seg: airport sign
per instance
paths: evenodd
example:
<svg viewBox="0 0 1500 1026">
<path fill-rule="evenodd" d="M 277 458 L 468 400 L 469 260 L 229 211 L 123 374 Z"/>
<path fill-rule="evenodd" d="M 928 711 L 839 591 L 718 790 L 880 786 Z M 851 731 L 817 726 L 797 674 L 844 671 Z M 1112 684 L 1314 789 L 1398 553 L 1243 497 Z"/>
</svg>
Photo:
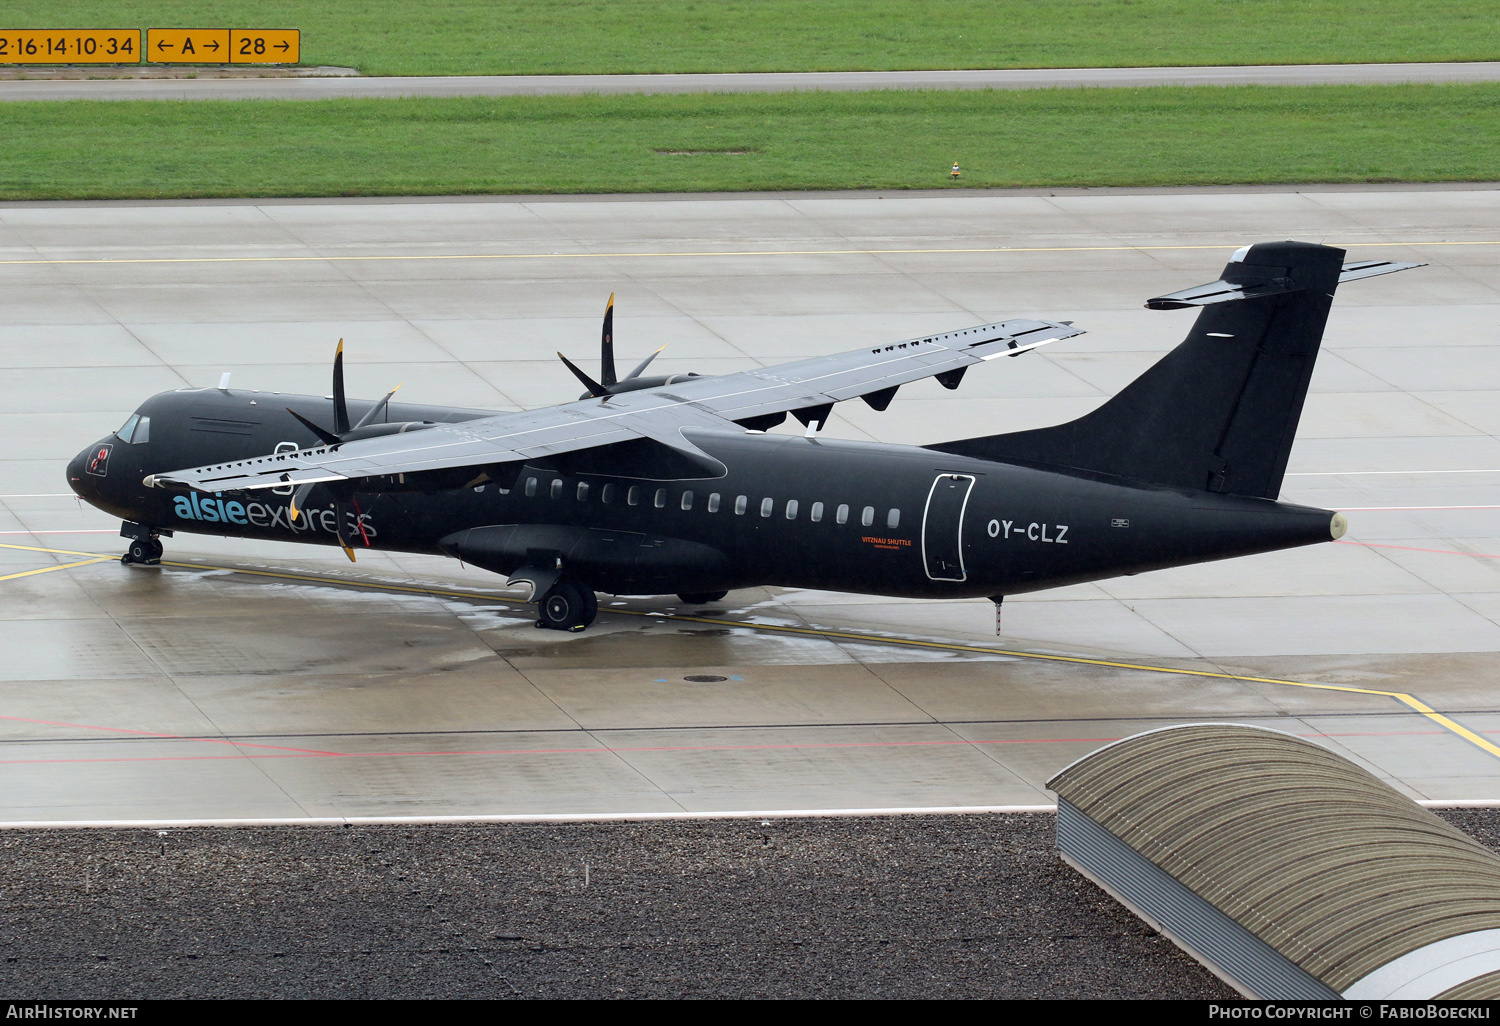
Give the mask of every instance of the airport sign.
<svg viewBox="0 0 1500 1026">
<path fill-rule="evenodd" d="M 25 64 L 138 63 L 141 59 L 141 32 L 137 29 L 0 29 L 0 64 Z"/>
<path fill-rule="evenodd" d="M 147 30 L 146 61 L 153 63 L 232 64 L 294 64 L 300 61 L 300 31 L 295 29 L 151 28 Z"/>
<path fill-rule="evenodd" d="M 262 63 L 295 64 L 300 62 L 300 29 L 235 29 L 230 32 L 230 63 Z"/>
</svg>

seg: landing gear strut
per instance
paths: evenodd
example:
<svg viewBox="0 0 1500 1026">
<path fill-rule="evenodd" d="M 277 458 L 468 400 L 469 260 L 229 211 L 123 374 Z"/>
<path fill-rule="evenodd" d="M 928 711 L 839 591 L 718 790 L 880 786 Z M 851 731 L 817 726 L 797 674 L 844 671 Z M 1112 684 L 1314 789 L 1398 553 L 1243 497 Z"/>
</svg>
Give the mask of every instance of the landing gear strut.
<svg viewBox="0 0 1500 1026">
<path fill-rule="evenodd" d="M 165 549 L 159 540 L 159 533 L 171 535 L 170 531 L 161 532 L 148 526 L 128 522 L 121 525 L 121 536 L 130 539 L 130 543 L 125 554 L 121 558 L 121 564 L 158 565 Z"/>
<path fill-rule="evenodd" d="M 592 589 L 582 586 L 572 581 L 565 580 L 557 582 L 538 601 L 539 618 L 535 627 L 573 632 L 581 632 L 595 620 L 597 613 L 597 599 Z"/>
</svg>

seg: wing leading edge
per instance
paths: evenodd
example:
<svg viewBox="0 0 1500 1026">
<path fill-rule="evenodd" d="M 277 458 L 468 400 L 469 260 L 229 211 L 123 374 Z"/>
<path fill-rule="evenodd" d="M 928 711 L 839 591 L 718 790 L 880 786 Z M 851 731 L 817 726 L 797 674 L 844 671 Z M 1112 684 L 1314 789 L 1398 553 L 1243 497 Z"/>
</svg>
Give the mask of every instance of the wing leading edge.
<svg viewBox="0 0 1500 1026">
<path fill-rule="evenodd" d="M 683 435 L 683 428 L 729 429 L 777 424 L 790 412 L 805 423 L 825 421 L 833 404 L 860 397 L 883 410 L 899 386 L 931 376 L 953 389 L 969 367 L 1003 356 L 1018 356 L 1048 343 L 1084 333 L 1066 323 L 1016 319 L 757 370 L 688 380 L 655 388 L 451 424 L 437 424 L 408 432 L 153 475 L 144 482 L 149 486 L 183 490 L 232 491 L 384 478 L 471 467 L 481 474 L 484 467 L 530 460 L 640 439 L 662 444 L 701 468 L 706 476 L 720 476 L 725 469 Z"/>
</svg>

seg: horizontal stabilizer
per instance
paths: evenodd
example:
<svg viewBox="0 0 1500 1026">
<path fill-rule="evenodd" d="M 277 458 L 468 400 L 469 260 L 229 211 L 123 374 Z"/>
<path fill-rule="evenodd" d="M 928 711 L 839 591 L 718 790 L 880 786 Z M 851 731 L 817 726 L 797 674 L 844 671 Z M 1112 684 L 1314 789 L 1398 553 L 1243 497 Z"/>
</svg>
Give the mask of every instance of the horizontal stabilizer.
<svg viewBox="0 0 1500 1026">
<path fill-rule="evenodd" d="M 1297 284 L 1287 273 L 1288 268 L 1248 265 L 1237 261 L 1228 265 L 1235 272 L 1218 281 L 1147 300 L 1146 308 L 1159 310 L 1182 309 L 1232 301 L 1257 298 L 1296 291 L 1306 286 Z M 1342 264 L 1338 283 L 1424 266 L 1419 263 L 1387 261 L 1361 261 Z"/>
<path fill-rule="evenodd" d="M 1378 260 L 1343 263 L 1338 282 L 1343 283 L 1355 280 L 1403 270 L 1427 266 L 1427 263 L 1402 262 Z"/>
<path fill-rule="evenodd" d="M 928 448 L 989 460 L 1101 475 L 1172 488 L 1274 499 L 1278 496 L 1334 293 L 1346 275 L 1365 276 L 1414 266 L 1381 261 L 1343 263 L 1344 250 L 1291 241 L 1259 244 L 1237 252 L 1215 284 L 1164 296 L 1147 304 L 1159 308 L 1203 306 L 1187 339 L 1102 406 L 1076 420 L 1051 427 L 948 442 Z"/>
</svg>

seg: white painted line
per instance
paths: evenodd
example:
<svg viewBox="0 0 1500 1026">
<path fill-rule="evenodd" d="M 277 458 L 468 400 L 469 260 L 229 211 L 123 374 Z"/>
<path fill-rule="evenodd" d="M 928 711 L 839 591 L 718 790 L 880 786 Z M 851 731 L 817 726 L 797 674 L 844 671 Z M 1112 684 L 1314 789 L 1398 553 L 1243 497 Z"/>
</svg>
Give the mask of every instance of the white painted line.
<svg viewBox="0 0 1500 1026">
<path fill-rule="evenodd" d="M 1469 808 L 1480 809 L 1500 808 L 1500 800 L 1490 799 L 1441 799 L 1439 800 L 1420 800 L 1416 803 L 1423 807 L 1431 809 L 1465 809 Z"/>
<path fill-rule="evenodd" d="M 32 531 L 0 531 L 0 535 L 27 535 L 31 536 L 61 534 L 117 534 L 117 532 L 109 529 L 75 529 L 53 530 L 43 529 Z"/>
<path fill-rule="evenodd" d="M 242 827 L 393 825 L 428 825 L 682 821 L 740 819 L 787 819 L 935 815 L 1017 814 L 1056 813 L 1055 804 L 1035 805 L 942 807 L 918 807 L 708 812 L 622 813 L 587 813 L 383 817 L 321 817 L 242 819 L 40 821 L 0 822 L 0 829 L 175 829 L 209 827 Z"/>
<path fill-rule="evenodd" d="M 1308 472 L 1289 472 L 1283 476 L 1289 477 L 1314 476 L 1361 476 L 1384 475 L 1464 474 L 1475 474 L 1500 473 L 1500 469 L 1456 469 L 1452 470 L 1392 470 L 1358 471 Z"/>
</svg>

